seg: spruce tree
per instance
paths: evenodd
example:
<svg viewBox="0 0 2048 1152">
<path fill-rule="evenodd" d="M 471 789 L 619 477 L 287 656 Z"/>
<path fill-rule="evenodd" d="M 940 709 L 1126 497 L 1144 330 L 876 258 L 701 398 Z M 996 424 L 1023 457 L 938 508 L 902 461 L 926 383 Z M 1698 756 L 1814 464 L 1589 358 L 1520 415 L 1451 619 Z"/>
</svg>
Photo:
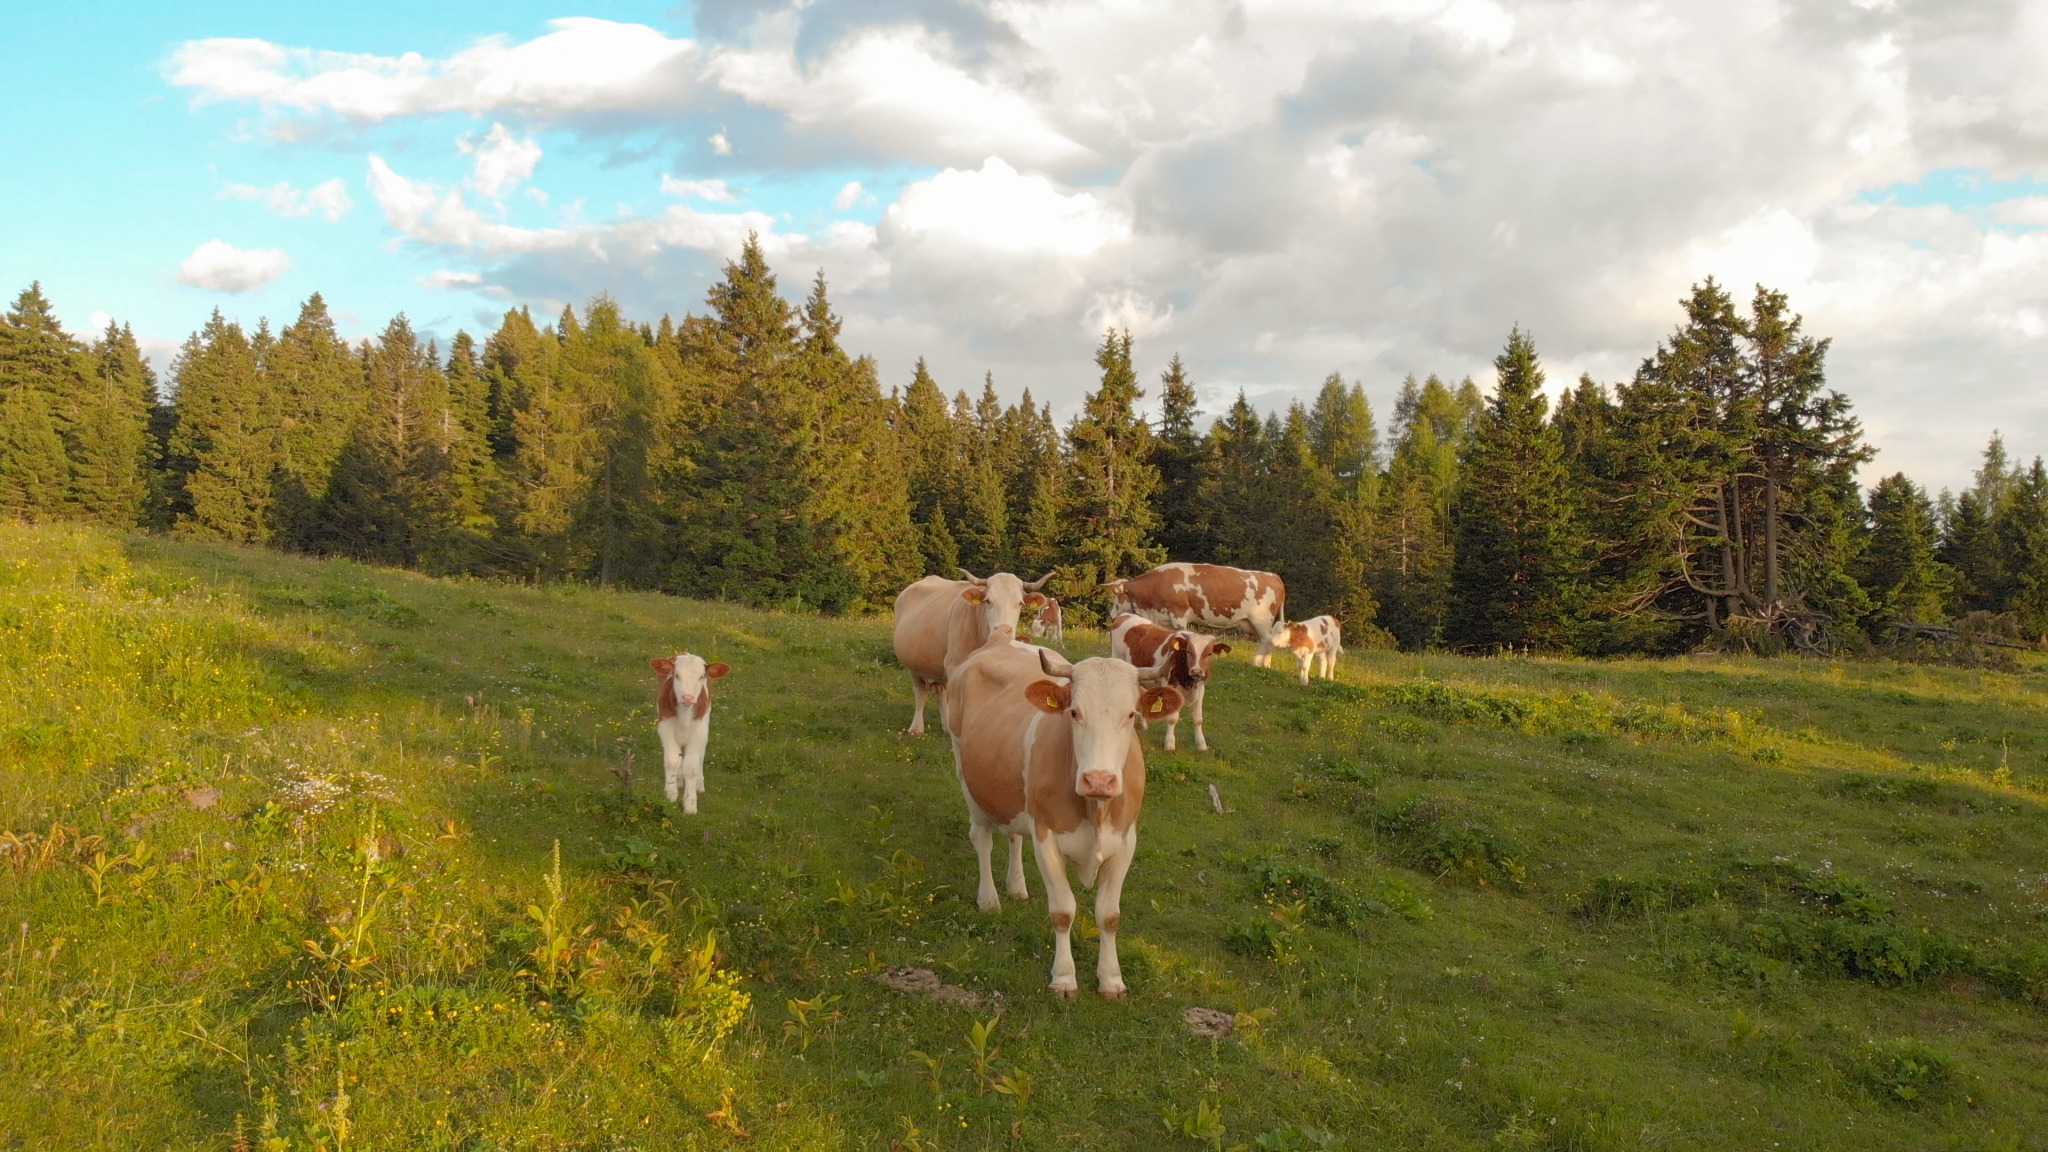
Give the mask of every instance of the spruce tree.
<svg viewBox="0 0 2048 1152">
<path fill-rule="evenodd" d="M 58 519 L 64 512 L 69 466 L 61 439 L 52 420 L 44 393 L 37 388 L 16 386 L 0 392 L 0 514 L 37 522 Z"/>
<path fill-rule="evenodd" d="M 110 322 L 91 352 L 92 378 L 79 397 L 74 420 L 75 446 L 67 453 L 71 459 L 71 503 L 81 516 L 110 526 L 128 528 L 142 523 L 155 455 L 148 427 L 155 399 L 154 376 L 144 361 L 131 331 Z"/>
<path fill-rule="evenodd" d="M 361 419 L 367 396 L 362 363 L 336 331 L 323 297 L 316 292 L 303 303 L 297 319 L 279 333 L 276 346 L 264 360 L 265 377 L 277 408 L 278 440 L 271 498 L 272 533 L 281 542 L 303 547 L 311 545 L 318 509 L 339 456 Z"/>
<path fill-rule="evenodd" d="M 2038 456 L 2026 470 L 2013 469 L 2005 485 L 2000 507 L 1992 522 L 1992 532 L 2002 558 L 2002 578 L 1998 593 L 2002 611 L 2011 612 L 2027 635 L 2048 640 L 2048 470 Z"/>
<path fill-rule="evenodd" d="M 178 418 L 169 451 L 178 475 L 184 510 L 175 528 L 184 534 L 236 542 L 261 542 L 269 536 L 272 475 L 278 461 L 278 420 L 255 345 L 237 324 L 227 321 L 216 308 L 206 326 L 187 340 L 173 366 Z"/>
<path fill-rule="evenodd" d="M 920 356 L 910 384 L 902 396 L 897 424 L 908 469 L 909 496 L 912 516 L 921 529 L 924 573 L 954 577 L 959 555 L 950 531 L 942 531 L 947 513 L 957 507 L 957 436 L 945 397 Z"/>
<path fill-rule="evenodd" d="M 1881 639 L 1892 622 L 1937 622 L 1943 619 L 1953 579 L 1935 555 L 1936 531 L 1932 505 L 1924 492 L 1901 472 L 1881 480 L 1872 491 L 1869 499 L 1870 530 L 1857 575 L 1862 586 L 1870 594 L 1875 609 L 1872 618 L 1874 636 Z"/>
<path fill-rule="evenodd" d="M 1197 391 L 1177 352 L 1161 375 L 1161 415 L 1154 443 L 1154 464 L 1161 477 L 1158 505 L 1160 543 L 1171 560 L 1206 561 L 1215 551 L 1201 500 L 1202 464 L 1207 449 L 1196 426 L 1199 412 Z"/>
<path fill-rule="evenodd" d="M 1067 589 L 1092 588 L 1101 582 L 1140 573 L 1165 560 L 1165 552 L 1153 540 L 1159 524 L 1154 498 L 1161 480 L 1152 460 L 1151 429 L 1135 410 L 1143 396 L 1131 364 L 1132 341 L 1129 333 L 1107 330 L 1095 358 L 1100 374 L 1098 387 L 1084 398 L 1083 411 L 1068 428 L 1067 551 L 1075 570 L 1063 574 Z"/>
<path fill-rule="evenodd" d="M 1583 559 L 1561 439 L 1548 421 L 1543 375 L 1532 340 L 1516 328 L 1496 362 L 1497 387 L 1460 462 L 1450 609 L 1446 623 L 1446 639 L 1455 646 L 1484 650 L 1513 646 L 1564 647 Z"/>
<path fill-rule="evenodd" d="M 1309 440 L 1315 456 L 1335 479 L 1347 487 L 1353 487 L 1377 469 L 1378 441 L 1373 415 L 1362 386 L 1356 383 L 1347 386 L 1340 374 L 1334 372 L 1327 377 L 1307 415 Z"/>
<path fill-rule="evenodd" d="M 2014 477 L 2002 438 L 1995 432 L 1986 448 L 1974 484 L 1955 499 L 1952 511 L 1944 519 L 1938 556 L 1954 575 L 1950 609 L 1956 614 L 2004 611 L 2003 590 L 2007 586 L 2006 567 L 1992 525 L 2013 487 Z"/>
</svg>

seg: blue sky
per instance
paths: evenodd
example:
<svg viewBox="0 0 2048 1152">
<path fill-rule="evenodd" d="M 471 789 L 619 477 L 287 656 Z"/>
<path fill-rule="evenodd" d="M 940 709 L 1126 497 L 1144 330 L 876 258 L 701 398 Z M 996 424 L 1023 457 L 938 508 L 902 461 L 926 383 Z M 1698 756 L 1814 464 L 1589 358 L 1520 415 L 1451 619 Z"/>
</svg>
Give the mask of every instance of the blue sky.
<svg viewBox="0 0 2048 1152">
<path fill-rule="evenodd" d="M 1513 325 L 1534 333 L 1553 382 L 1624 379 L 1677 321 L 1676 300 L 1699 278 L 1782 289 L 1832 347 L 1831 380 L 1855 400 L 1881 456 L 1868 477 L 1901 468 L 1936 486 L 1960 484 L 1994 427 L 2024 456 L 2048 451 L 2048 380 L 2048 9 L 1982 2 L 1731 0 L 1639 20 L 1622 0 L 1562 6 L 1535 0 L 1056 0 L 998 5 L 982 0 L 711 0 L 674 6 L 516 1 L 486 5 L 42 5 L 11 12 L 0 86 L 11 107 L 0 288 L 41 280 L 67 323 L 84 330 L 99 313 L 129 322 L 160 357 L 216 307 L 244 321 L 287 322 L 308 293 L 323 292 L 348 336 L 370 335 L 400 310 L 432 335 L 484 329 L 510 304 L 551 310 L 609 290 L 638 318 L 701 307 L 704 287 L 749 230 L 759 232 L 791 296 L 824 269 L 854 347 L 875 354 L 885 384 L 902 382 L 921 355 L 949 389 L 995 380 L 1069 410 L 1091 382 L 1090 352 L 1105 325 L 1130 328 L 1147 375 L 1180 352 L 1215 412 L 1240 388 L 1267 407 L 1307 394 L 1332 370 L 1363 382 L 1383 413 L 1404 374 L 1490 377 L 1490 360 Z"/>
</svg>

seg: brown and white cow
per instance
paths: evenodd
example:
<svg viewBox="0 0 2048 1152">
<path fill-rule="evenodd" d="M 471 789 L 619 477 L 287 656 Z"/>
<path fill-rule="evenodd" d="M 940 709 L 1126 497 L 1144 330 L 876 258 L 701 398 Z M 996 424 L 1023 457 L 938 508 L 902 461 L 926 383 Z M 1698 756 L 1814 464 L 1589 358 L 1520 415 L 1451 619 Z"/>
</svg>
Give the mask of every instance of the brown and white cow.
<svg viewBox="0 0 2048 1152">
<path fill-rule="evenodd" d="M 954 667 L 983 645 L 996 630 L 1005 628 L 1014 638 L 1022 611 L 1040 608 L 1046 598 L 1038 591 L 1053 573 L 1027 583 L 1011 573 L 996 573 L 983 580 L 962 568 L 963 581 L 929 575 L 906 588 L 895 601 L 894 653 L 912 677 L 916 708 L 908 732 L 923 735 L 926 694 L 943 686 Z"/>
<path fill-rule="evenodd" d="M 1114 998 L 1125 993 L 1116 951 L 1121 889 L 1133 858 L 1146 779 L 1143 750 L 1133 727 L 1138 715 L 1159 716 L 1181 707 L 1178 691 L 1167 685 L 1145 687 L 1136 668 L 1124 661 L 1098 657 L 1071 664 L 1048 649 L 997 638 L 962 663 L 946 687 L 945 713 L 970 818 L 970 837 L 979 857 L 978 905 L 988 912 L 999 907 L 990 861 L 995 829 L 1013 836 L 1009 893 L 1025 897 L 1018 837 L 1031 836 L 1057 942 L 1050 989 L 1068 998 L 1078 991 L 1070 937 L 1077 903 L 1068 879 L 1067 861 L 1074 861 L 1081 884 L 1095 887 L 1095 921 L 1101 937 L 1096 981 L 1101 995 Z"/>
<path fill-rule="evenodd" d="M 1031 634 L 1036 638 L 1048 638 L 1055 644 L 1064 644 L 1063 617 L 1058 599 L 1049 596 L 1044 598 L 1044 604 L 1032 618 L 1030 624 Z"/>
<path fill-rule="evenodd" d="M 1203 725 L 1206 686 L 1214 657 L 1230 652 L 1230 645 L 1205 633 L 1165 628 L 1134 614 L 1124 614 L 1111 621 L 1111 655 L 1135 665 L 1147 678 L 1160 678 L 1181 692 L 1192 719 L 1196 750 L 1208 751 Z M 1181 714 L 1178 709 L 1157 718 L 1166 724 L 1165 750 L 1175 750 L 1177 725 Z M 1152 718 L 1140 717 L 1141 725 Z"/>
<path fill-rule="evenodd" d="M 1300 684 L 1305 686 L 1310 682 L 1312 661 L 1318 663 L 1321 679 L 1333 679 L 1337 662 L 1343 653 L 1341 621 L 1330 615 L 1320 615 L 1309 620 L 1281 626 L 1274 634 L 1276 643 L 1290 651 L 1297 662 Z"/>
<path fill-rule="evenodd" d="M 1285 582 L 1276 574 L 1208 564 L 1176 562 L 1159 566 L 1139 576 L 1106 584 L 1114 593 L 1113 615 L 1131 613 L 1176 630 L 1193 626 L 1221 631 L 1245 629 L 1260 641 L 1253 663 L 1259 666 L 1271 666 L 1274 628 L 1285 620 Z"/>
<path fill-rule="evenodd" d="M 665 794 L 671 803 L 681 798 L 685 814 L 696 814 L 698 793 L 705 791 L 703 769 L 710 724 L 711 681 L 726 676 L 731 669 L 724 663 L 708 663 L 695 654 L 679 653 L 673 657 L 652 659 L 649 664 L 660 676 L 657 693 L 657 731 L 663 747 Z"/>
</svg>

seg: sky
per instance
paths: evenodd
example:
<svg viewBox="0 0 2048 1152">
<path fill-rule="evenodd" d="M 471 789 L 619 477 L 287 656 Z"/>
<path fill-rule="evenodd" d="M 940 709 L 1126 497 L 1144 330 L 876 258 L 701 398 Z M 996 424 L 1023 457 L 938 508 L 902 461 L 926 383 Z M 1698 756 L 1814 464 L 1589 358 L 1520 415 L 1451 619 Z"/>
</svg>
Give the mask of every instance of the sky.
<svg viewBox="0 0 2048 1152">
<path fill-rule="evenodd" d="M 318 290 L 348 337 L 371 336 L 400 311 L 430 335 L 490 331 L 508 306 L 552 315 L 608 291 L 636 318 L 703 310 L 705 288 L 754 231 L 793 299 L 823 270 L 852 348 L 875 355 L 885 385 L 906 383 L 920 355 L 948 391 L 994 382 L 1071 412 L 1095 378 L 1091 353 L 1108 325 L 1130 330 L 1144 380 L 1180 353 L 1214 414 L 1241 389 L 1268 410 L 1312 393 L 1332 371 L 1364 385 L 1384 423 L 1404 375 L 1492 380 L 1491 360 L 1515 325 L 1533 334 L 1554 390 L 1579 378 L 1624 381 L 1680 320 L 1679 299 L 1710 275 L 1746 299 L 1758 283 L 1786 293 L 1812 334 L 1831 338 L 1830 382 L 1851 397 L 1879 454 L 1864 480 L 1902 469 L 1932 488 L 1962 487 L 1994 428 L 2025 458 L 2048 447 L 2048 3 L 2022 0 L 1718 0 L 1714 3 L 1516 0 L 698 0 L 679 7 L 590 0 L 314 5 L 88 3 L 15 6 L 0 54 L 0 95 L 9 107 L 0 187 L 0 292 L 38 280 L 74 331 L 130 323 L 160 368 L 210 313 L 282 325 Z"/>
</svg>

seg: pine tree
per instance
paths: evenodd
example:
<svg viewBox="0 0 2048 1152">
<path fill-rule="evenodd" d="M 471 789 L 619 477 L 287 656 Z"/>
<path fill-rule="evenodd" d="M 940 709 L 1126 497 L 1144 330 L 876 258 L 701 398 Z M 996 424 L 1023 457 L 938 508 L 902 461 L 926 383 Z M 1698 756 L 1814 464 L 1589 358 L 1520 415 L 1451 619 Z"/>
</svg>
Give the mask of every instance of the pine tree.
<svg viewBox="0 0 2048 1152">
<path fill-rule="evenodd" d="M 2025 471 L 2014 469 L 2009 475 L 1998 514 L 1994 517 L 1992 531 L 2003 558 L 2003 582 L 1999 590 L 2003 610 L 2014 614 L 2026 635 L 2048 639 L 2048 470 L 2038 456 Z"/>
<path fill-rule="evenodd" d="M 1205 532 L 1214 550 L 1204 560 L 1251 567 L 1259 567 L 1266 549 L 1265 525 L 1276 511 L 1265 506 L 1273 452 L 1264 422 L 1241 390 L 1231 405 L 1212 425 L 1206 440 L 1206 453 L 1200 473 L 1201 486 L 1198 503 L 1207 520 Z"/>
<path fill-rule="evenodd" d="M 265 375 L 277 407 L 278 435 L 271 498 L 272 534 L 281 542 L 302 547 L 311 545 L 318 509 L 339 456 L 360 421 L 367 398 L 361 361 L 337 334 L 323 297 L 317 292 L 304 301 L 296 320 L 280 332 L 275 347 L 264 360 Z"/>
<path fill-rule="evenodd" d="M 1483 650 L 1515 646 L 1564 647 L 1584 561 L 1561 439 L 1548 421 L 1543 374 L 1531 339 L 1516 328 L 1496 362 L 1497 388 L 1460 462 L 1455 544 L 1446 639 L 1456 646 Z"/>
<path fill-rule="evenodd" d="M 1308 430 L 1311 447 L 1316 457 L 1337 481 L 1352 488 L 1377 469 L 1378 442 L 1373 416 L 1362 386 L 1355 382 L 1347 387 L 1341 375 L 1333 372 L 1324 382 L 1308 414 Z"/>
<path fill-rule="evenodd" d="M 1202 464 L 1207 449 L 1197 429 L 1198 394 L 1177 352 L 1161 376 L 1161 417 L 1154 443 L 1154 464 L 1161 477 L 1158 506 L 1160 543 L 1170 558 L 1185 561 L 1205 560 L 1214 554 L 1215 547 L 1201 500 Z"/>
<path fill-rule="evenodd" d="M 962 565 L 978 572 L 1002 571 L 1008 565 L 1013 551 L 1010 534 L 1007 476 L 1012 447 L 1001 440 L 1001 409 L 990 374 L 985 380 L 981 401 L 970 407 L 963 391 L 956 401 L 954 425 L 958 439 L 960 530 L 957 537 Z"/>
<path fill-rule="evenodd" d="M 1153 540 L 1159 524 L 1154 499 L 1161 480 L 1152 462 L 1151 430 L 1135 409 L 1143 396 L 1131 364 L 1132 342 L 1128 332 L 1107 331 L 1094 359 L 1101 372 L 1098 388 L 1084 398 L 1082 414 L 1068 427 L 1067 551 L 1075 570 L 1063 574 L 1066 588 L 1092 588 L 1101 582 L 1142 572 L 1165 560 L 1165 553 Z"/>
<path fill-rule="evenodd" d="M 278 422 L 256 346 L 237 324 L 228 322 L 216 308 L 206 326 L 187 340 L 175 362 L 177 421 L 169 452 L 178 475 L 183 512 L 176 526 L 182 533 L 235 542 L 261 542 L 269 537 L 272 474 L 277 464 Z"/>
<path fill-rule="evenodd" d="M 23 513 L 46 519 L 59 515 L 71 505 L 72 453 L 83 444 L 83 407 L 92 390 L 87 387 L 89 361 L 82 346 L 64 331 L 38 281 L 22 291 L 0 321 L 0 398 L 33 392 L 38 400 L 24 403 L 12 414 L 15 457 L 32 470 L 14 483 Z M 59 437 L 57 503 L 53 508 L 44 503 L 45 470 L 49 465 L 42 428 L 46 425 Z"/>
<path fill-rule="evenodd" d="M 1414 650 L 1441 642 L 1448 605 L 1453 551 L 1452 512 L 1457 494 L 1460 450 L 1471 433 L 1470 406 L 1463 398 L 1465 386 L 1455 392 L 1433 375 L 1419 385 L 1412 376 L 1404 381 L 1395 406 L 1395 441 L 1388 469 L 1381 482 L 1379 503 L 1374 518 L 1379 536 L 1369 585 L 1379 606 L 1378 621 L 1402 647 Z"/>
<path fill-rule="evenodd" d="M 322 550 L 390 564 L 415 565 L 440 559 L 443 546 L 460 525 L 448 470 L 445 434 L 446 388 L 435 351 L 423 344 L 402 314 L 391 321 L 363 357 L 365 403 L 355 428 L 338 456 L 320 506 L 315 545 Z"/>
<path fill-rule="evenodd" d="M 2013 488 L 2014 477 L 2002 438 L 1995 432 L 1986 448 L 1973 486 L 1955 499 L 1953 509 L 1943 520 L 1939 557 L 1954 575 L 1951 609 L 1957 615 L 1980 611 L 1997 612 L 2005 610 L 2000 591 L 2007 586 L 2006 567 L 1991 526 Z"/>
<path fill-rule="evenodd" d="M 115 527 L 130 528 L 142 523 L 155 453 L 148 426 L 155 399 L 154 375 L 144 362 L 131 330 L 110 323 L 90 353 L 94 376 L 78 400 L 74 423 L 75 445 L 68 453 L 71 462 L 70 497 L 72 506 L 85 518 Z"/>
<path fill-rule="evenodd" d="M 1882 479 L 1871 492 L 1869 504 L 1871 525 L 1868 543 L 1864 549 L 1858 579 L 1874 601 L 1873 632 L 1880 640 L 1887 626 L 1896 621 L 1935 623 L 1943 619 L 1952 581 L 1948 571 L 1935 556 L 1936 530 L 1932 504 L 1922 490 L 1902 473 Z"/>
<path fill-rule="evenodd" d="M 956 509 L 957 478 L 956 457 L 958 439 L 944 395 L 930 374 L 923 358 L 918 358 L 911 383 L 902 396 L 897 425 L 908 468 L 909 496 L 912 516 L 921 529 L 924 573 L 952 577 L 959 562 L 950 531 L 942 531 L 947 513 Z"/>
<path fill-rule="evenodd" d="M 37 388 L 16 386 L 0 391 L 0 514 L 36 521 L 54 520 L 63 514 L 69 468 L 62 441 L 51 418 L 44 394 Z"/>
</svg>

